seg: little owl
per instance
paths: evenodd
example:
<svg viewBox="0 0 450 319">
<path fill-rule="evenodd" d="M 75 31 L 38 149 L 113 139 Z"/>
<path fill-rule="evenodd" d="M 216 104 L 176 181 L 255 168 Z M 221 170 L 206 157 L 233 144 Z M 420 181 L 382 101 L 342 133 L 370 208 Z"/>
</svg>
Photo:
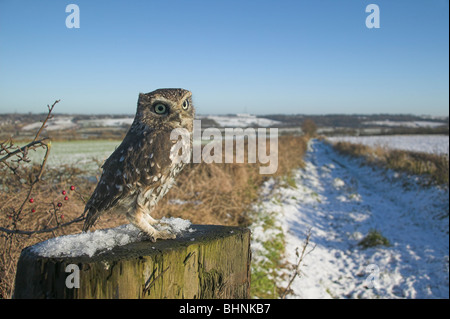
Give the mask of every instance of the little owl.
<svg viewBox="0 0 450 319">
<path fill-rule="evenodd" d="M 190 156 L 191 149 L 194 112 L 191 98 L 192 92 L 182 89 L 159 89 L 146 94 L 139 94 L 137 110 L 134 120 L 124 139 L 120 145 L 104 163 L 102 176 L 94 192 L 85 207 L 86 219 L 82 231 L 87 231 L 102 214 L 109 212 L 127 215 L 129 221 L 149 236 L 151 240 L 175 238 L 174 234 L 166 230 L 156 230 L 153 226 L 159 222 L 150 216 L 158 202 L 168 191 L 174 183 L 176 177 L 183 168 L 186 163 L 173 161 L 173 153 L 177 140 L 170 140 L 171 133 L 175 128 L 188 130 L 191 139 L 188 150 Z"/>
</svg>

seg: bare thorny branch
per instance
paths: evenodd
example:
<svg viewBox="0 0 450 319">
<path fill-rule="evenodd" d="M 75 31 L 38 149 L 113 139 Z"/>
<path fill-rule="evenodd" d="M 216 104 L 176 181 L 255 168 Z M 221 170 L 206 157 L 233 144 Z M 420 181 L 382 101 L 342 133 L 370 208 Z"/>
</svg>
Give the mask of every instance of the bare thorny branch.
<svg viewBox="0 0 450 319">
<path fill-rule="evenodd" d="M 7 168 L 16 176 L 20 179 L 21 177 L 17 171 L 21 162 L 28 162 L 32 161 L 28 157 L 29 150 L 35 150 L 38 148 L 45 148 L 45 153 L 35 176 L 30 176 L 27 194 L 21 203 L 18 209 L 14 211 L 11 217 L 12 219 L 12 229 L 0 227 L 0 231 L 10 235 L 14 234 L 25 235 L 30 235 L 51 232 L 74 223 L 84 220 L 84 214 L 70 221 L 63 223 L 57 223 L 57 226 L 50 228 L 30 230 L 23 230 L 17 229 L 17 223 L 20 219 L 20 216 L 26 204 L 30 199 L 34 189 L 41 179 L 48 159 L 51 148 L 51 139 L 48 137 L 41 137 L 41 134 L 47 126 L 47 122 L 53 117 L 52 112 L 56 104 L 60 102 L 60 100 L 56 100 L 51 106 L 47 105 L 48 109 L 48 113 L 42 124 L 31 142 L 21 147 L 15 146 L 11 138 L 9 140 L 0 143 L 0 156 L 3 155 L 0 159 L 0 164 Z M 17 164 L 15 166 L 8 162 L 9 159 Z"/>
<path fill-rule="evenodd" d="M 296 277 L 301 275 L 300 267 L 305 257 L 315 249 L 316 245 L 315 245 L 308 251 L 307 252 L 307 247 L 309 246 L 311 235 L 311 227 L 307 232 L 305 240 L 303 244 L 302 250 L 300 254 L 299 255 L 298 246 L 296 249 L 296 255 L 298 259 L 297 264 L 293 266 L 293 274 L 288 284 L 281 297 L 283 299 L 285 299 L 290 291 L 290 288 Z"/>
</svg>

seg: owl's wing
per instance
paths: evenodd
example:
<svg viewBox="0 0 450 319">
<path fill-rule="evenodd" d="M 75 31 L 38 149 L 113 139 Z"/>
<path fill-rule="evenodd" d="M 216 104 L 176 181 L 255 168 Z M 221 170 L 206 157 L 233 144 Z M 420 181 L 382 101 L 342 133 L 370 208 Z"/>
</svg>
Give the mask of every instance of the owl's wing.
<svg viewBox="0 0 450 319">
<path fill-rule="evenodd" d="M 156 184 L 160 181 L 153 181 L 154 176 L 158 176 L 161 172 L 164 173 L 171 164 L 170 155 L 170 148 L 172 144 L 170 141 L 170 131 L 161 131 L 157 133 L 153 130 L 137 133 L 131 130 L 127 134 L 123 141 L 105 162 L 103 166 L 103 172 L 99 182 L 93 194 L 87 203 L 85 208 L 86 218 L 82 231 L 88 230 L 103 213 L 116 207 L 127 201 L 132 201 L 134 196 L 139 192 L 142 187 L 149 187 L 152 183 Z"/>
</svg>

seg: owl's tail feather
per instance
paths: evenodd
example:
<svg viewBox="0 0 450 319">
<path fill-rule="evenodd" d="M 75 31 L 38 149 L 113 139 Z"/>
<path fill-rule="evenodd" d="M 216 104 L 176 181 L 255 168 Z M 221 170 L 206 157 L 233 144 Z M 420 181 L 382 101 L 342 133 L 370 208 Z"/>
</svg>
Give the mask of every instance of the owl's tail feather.
<svg viewBox="0 0 450 319">
<path fill-rule="evenodd" d="M 87 214 L 82 230 L 84 232 L 88 231 L 88 229 L 94 225 L 100 215 L 97 210 L 90 208 L 86 208 L 85 211 L 85 215 L 87 210 Z"/>
</svg>

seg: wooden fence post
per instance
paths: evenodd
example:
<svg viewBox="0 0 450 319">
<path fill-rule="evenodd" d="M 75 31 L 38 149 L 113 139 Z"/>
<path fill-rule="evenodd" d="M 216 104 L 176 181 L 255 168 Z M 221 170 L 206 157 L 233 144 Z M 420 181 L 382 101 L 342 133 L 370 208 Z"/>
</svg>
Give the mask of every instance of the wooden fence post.
<svg viewBox="0 0 450 319">
<path fill-rule="evenodd" d="M 76 299 L 99 298 L 243 298 L 249 298 L 251 253 L 250 248 L 250 232 L 247 228 L 209 225 L 191 225 L 195 231 L 174 240 L 142 241 L 119 246 L 91 257 L 85 255 L 78 257 L 43 257 L 36 254 L 31 246 L 22 251 L 18 264 L 13 298 L 65 298 Z"/>
</svg>

